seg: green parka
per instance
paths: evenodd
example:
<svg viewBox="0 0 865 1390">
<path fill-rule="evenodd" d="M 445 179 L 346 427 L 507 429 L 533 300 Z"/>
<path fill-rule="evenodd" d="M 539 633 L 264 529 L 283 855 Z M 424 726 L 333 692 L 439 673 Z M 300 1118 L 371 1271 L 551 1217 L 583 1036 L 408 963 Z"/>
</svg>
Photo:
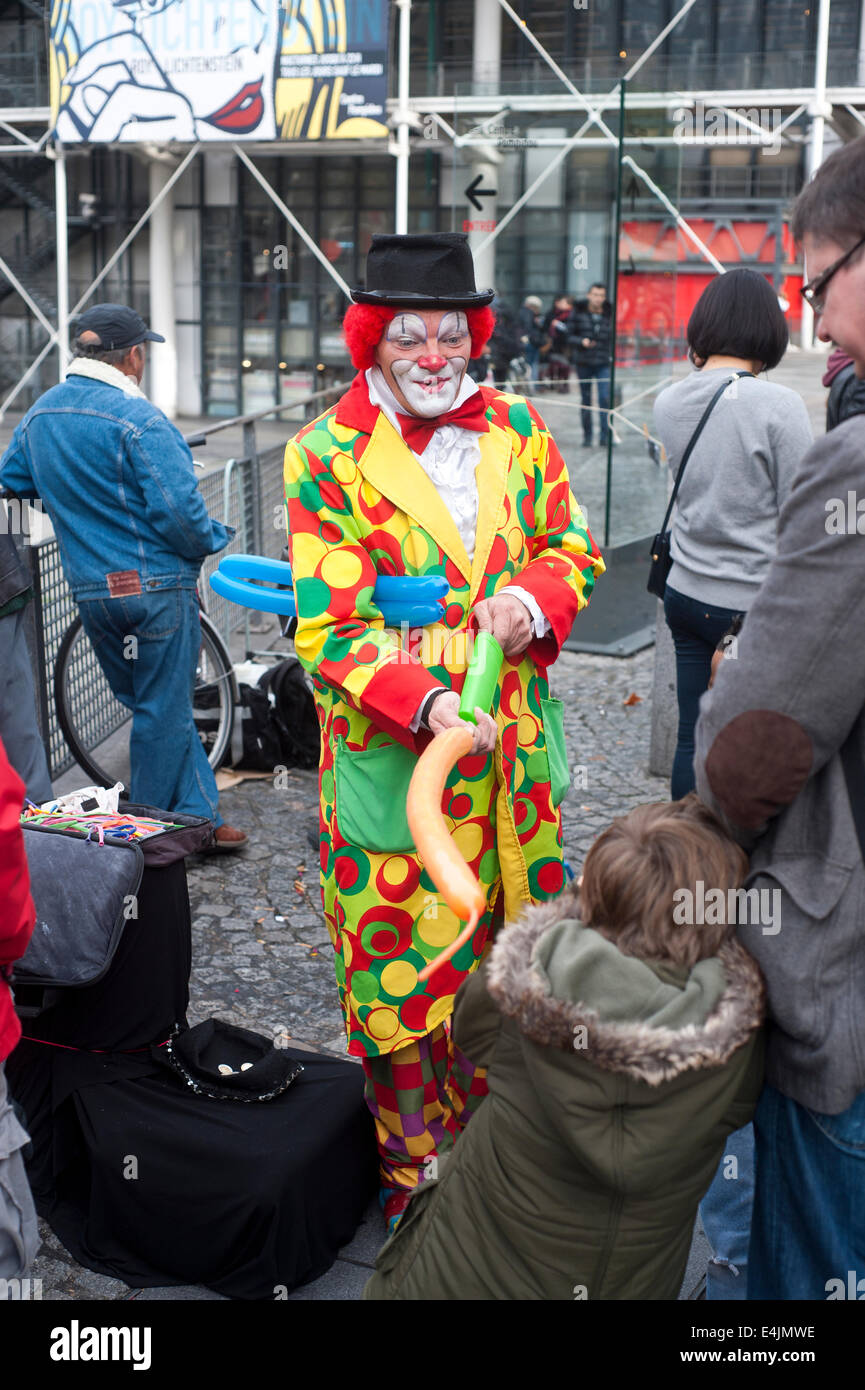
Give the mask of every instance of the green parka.
<svg viewBox="0 0 865 1390">
<path fill-rule="evenodd" d="M 439 1169 L 439 1177 L 420 1186 L 394 1236 L 384 1245 L 363 1296 L 369 1299 L 648 1299 L 676 1299 L 683 1280 L 697 1207 L 717 1170 L 728 1134 L 751 1120 L 762 1083 L 764 987 L 758 966 L 735 940 L 688 971 L 625 956 L 609 940 L 575 920 L 575 897 L 570 893 L 533 910 L 501 934 L 486 965 L 460 988 L 452 1027 L 458 1047 L 477 1064 L 488 1066 L 489 1095 Z"/>
</svg>

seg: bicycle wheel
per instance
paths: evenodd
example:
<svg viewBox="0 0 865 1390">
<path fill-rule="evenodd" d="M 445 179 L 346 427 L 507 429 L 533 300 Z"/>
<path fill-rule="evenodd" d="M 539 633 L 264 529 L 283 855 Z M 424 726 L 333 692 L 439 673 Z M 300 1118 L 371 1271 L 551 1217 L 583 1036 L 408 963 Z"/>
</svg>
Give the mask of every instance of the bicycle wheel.
<svg viewBox="0 0 865 1390">
<path fill-rule="evenodd" d="M 120 781 L 128 794 L 130 787 L 130 762 L 129 743 L 132 726 L 132 711 L 115 698 L 78 615 L 73 621 L 60 644 L 54 670 L 54 699 L 59 724 L 72 756 L 94 784 L 109 787 Z M 200 737 L 214 770 L 220 766 L 231 743 L 237 689 L 230 657 L 218 633 L 204 613 L 200 613 L 201 642 L 196 669 L 193 713 Z"/>
</svg>

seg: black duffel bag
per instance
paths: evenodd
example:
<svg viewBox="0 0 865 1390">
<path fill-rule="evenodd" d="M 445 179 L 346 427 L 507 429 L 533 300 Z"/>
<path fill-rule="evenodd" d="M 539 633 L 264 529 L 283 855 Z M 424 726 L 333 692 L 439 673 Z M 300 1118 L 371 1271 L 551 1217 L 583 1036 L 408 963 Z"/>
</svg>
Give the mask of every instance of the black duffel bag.
<svg viewBox="0 0 865 1390">
<path fill-rule="evenodd" d="M 255 686 L 239 684 L 240 706 L 235 715 L 240 718 L 239 738 L 235 737 L 224 761 L 227 765 L 250 771 L 271 772 L 280 766 L 307 769 L 317 769 L 320 755 L 320 730 L 314 700 L 303 669 L 296 658 L 286 658 L 264 672 Z M 206 687 L 196 692 L 196 706 L 214 708 L 218 705 L 218 695 L 215 685 L 211 690 Z M 200 733 L 206 737 L 211 728 L 211 721 L 198 717 L 196 721 Z"/>
</svg>

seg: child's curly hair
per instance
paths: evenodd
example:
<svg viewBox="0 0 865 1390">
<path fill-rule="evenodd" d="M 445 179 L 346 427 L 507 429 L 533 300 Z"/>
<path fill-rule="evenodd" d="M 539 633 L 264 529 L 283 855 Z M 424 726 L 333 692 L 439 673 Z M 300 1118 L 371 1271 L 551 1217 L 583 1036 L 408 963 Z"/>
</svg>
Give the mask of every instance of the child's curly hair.
<svg viewBox="0 0 865 1390">
<path fill-rule="evenodd" d="M 375 305 L 352 304 L 347 311 L 343 323 L 343 334 L 354 367 L 358 370 L 365 370 L 373 365 L 375 358 L 375 351 L 388 323 L 397 315 L 398 309 Z M 471 337 L 471 357 L 475 358 L 481 355 L 493 331 L 495 324 L 495 314 L 487 306 L 465 310 Z"/>
<path fill-rule="evenodd" d="M 698 881 L 727 895 L 741 885 L 749 863 L 744 851 L 729 837 L 715 815 L 692 792 L 677 802 L 642 805 L 615 821 L 594 841 L 586 856 L 579 893 L 580 920 L 614 942 L 623 954 L 692 967 L 697 961 L 714 955 L 735 931 L 736 919 L 712 923 L 680 923 L 674 919 L 675 893 L 684 889 L 694 893 Z"/>
</svg>

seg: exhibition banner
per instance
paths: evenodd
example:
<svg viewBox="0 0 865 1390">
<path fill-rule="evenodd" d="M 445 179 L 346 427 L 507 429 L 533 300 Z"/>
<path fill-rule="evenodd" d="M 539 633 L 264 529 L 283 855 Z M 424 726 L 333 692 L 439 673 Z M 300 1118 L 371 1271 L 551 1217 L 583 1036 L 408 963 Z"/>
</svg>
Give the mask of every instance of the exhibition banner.
<svg viewBox="0 0 865 1390">
<path fill-rule="evenodd" d="M 53 0 L 49 43 L 53 130 L 62 143 L 337 140 L 386 137 L 388 0 L 172 0 Z"/>
</svg>

